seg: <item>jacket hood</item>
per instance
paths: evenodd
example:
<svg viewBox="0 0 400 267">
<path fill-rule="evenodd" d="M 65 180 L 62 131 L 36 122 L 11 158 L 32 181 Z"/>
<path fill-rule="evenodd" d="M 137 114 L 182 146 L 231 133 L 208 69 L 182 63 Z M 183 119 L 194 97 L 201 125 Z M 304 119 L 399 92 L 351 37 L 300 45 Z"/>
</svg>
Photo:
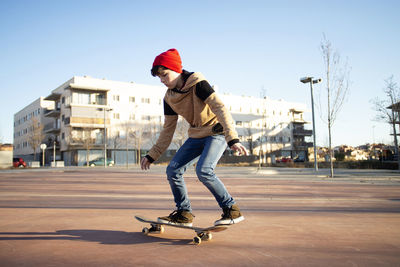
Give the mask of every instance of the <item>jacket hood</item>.
<svg viewBox="0 0 400 267">
<path fill-rule="evenodd" d="M 186 91 L 193 86 L 198 83 L 204 80 L 205 80 L 205 78 L 202 73 L 198 72 L 195 72 L 191 75 L 190 75 L 185 84 L 185 86 L 180 90 L 182 91 Z"/>
</svg>

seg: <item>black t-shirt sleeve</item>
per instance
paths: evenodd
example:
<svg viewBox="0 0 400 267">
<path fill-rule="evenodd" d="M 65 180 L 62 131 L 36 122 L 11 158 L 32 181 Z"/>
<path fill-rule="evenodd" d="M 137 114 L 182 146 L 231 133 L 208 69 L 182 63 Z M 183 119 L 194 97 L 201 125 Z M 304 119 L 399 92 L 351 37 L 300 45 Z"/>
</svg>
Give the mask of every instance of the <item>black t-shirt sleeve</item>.
<svg viewBox="0 0 400 267">
<path fill-rule="evenodd" d="M 177 113 L 172 109 L 168 103 L 164 100 L 164 115 L 177 115 Z"/>
<path fill-rule="evenodd" d="M 211 94 L 215 92 L 213 88 L 211 86 L 207 81 L 204 80 L 196 84 L 196 88 L 195 92 L 196 96 L 200 98 L 201 100 L 205 101 Z"/>
</svg>

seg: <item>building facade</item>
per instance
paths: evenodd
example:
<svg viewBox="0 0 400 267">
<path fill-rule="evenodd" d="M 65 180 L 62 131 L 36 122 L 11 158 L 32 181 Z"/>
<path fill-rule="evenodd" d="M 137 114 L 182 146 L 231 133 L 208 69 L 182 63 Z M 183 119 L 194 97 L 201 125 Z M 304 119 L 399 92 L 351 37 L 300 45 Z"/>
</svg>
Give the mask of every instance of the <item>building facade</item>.
<svg viewBox="0 0 400 267">
<path fill-rule="evenodd" d="M 307 137 L 312 136 L 312 130 L 306 130 L 304 126 L 308 123 L 304 119 L 304 112 L 306 112 L 306 105 L 301 103 L 294 103 L 281 100 L 274 100 L 267 97 L 261 98 L 224 94 L 222 98 L 225 104 L 230 111 L 235 122 L 238 133 L 242 143 L 249 149 L 250 153 L 263 156 L 263 161 L 266 162 L 281 158 L 285 158 L 298 159 L 304 161 L 308 160 L 308 148 L 312 146 L 312 142 L 307 142 Z"/>
<path fill-rule="evenodd" d="M 14 157 L 23 157 L 25 161 L 39 160 L 40 158 L 38 155 L 41 153 L 39 144 L 38 147 L 32 143 L 33 135 L 36 135 L 35 130 L 38 131 L 43 132 L 43 126 L 53 122 L 54 120 L 44 115 L 45 111 L 55 109 L 54 101 L 49 101 L 44 99 L 44 97 L 40 97 L 14 115 L 13 153 Z M 41 139 L 45 139 L 44 132 L 43 135 Z"/>
<path fill-rule="evenodd" d="M 54 159 L 63 160 L 65 165 L 83 165 L 96 158 L 104 158 L 106 153 L 107 158 L 112 158 L 117 166 L 137 162 L 139 157 L 144 155 L 156 141 L 162 128 L 163 120 L 163 99 L 165 92 L 165 87 L 99 79 L 86 76 L 75 76 L 54 90 L 46 98 L 41 97 L 14 115 L 14 155 L 29 159 L 33 158 L 33 150 L 28 141 L 29 124 L 33 118 L 38 118 L 38 123 L 42 125 L 43 135 L 42 142 L 47 145 L 46 154 L 46 163 L 50 163 Z M 304 130 L 303 114 L 306 110 L 305 104 L 286 102 L 282 100 L 278 100 L 222 94 L 221 98 L 232 114 L 241 142 L 254 154 L 262 154 L 264 158 L 287 157 L 307 159 L 307 148 L 313 144 L 305 142 L 305 138 L 313 133 L 309 130 Z M 174 139 L 168 150 L 172 153 L 182 144 L 186 136 L 188 125 L 181 120 L 178 124 Z M 41 153 L 37 147 L 36 152 Z"/>
</svg>

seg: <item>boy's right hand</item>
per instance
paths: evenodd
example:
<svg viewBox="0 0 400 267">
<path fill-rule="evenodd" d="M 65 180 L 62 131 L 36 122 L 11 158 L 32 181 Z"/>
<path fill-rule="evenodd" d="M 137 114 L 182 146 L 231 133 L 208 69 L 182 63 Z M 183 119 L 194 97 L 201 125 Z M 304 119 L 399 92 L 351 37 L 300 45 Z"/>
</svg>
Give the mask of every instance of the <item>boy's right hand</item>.
<svg viewBox="0 0 400 267">
<path fill-rule="evenodd" d="M 150 169 L 150 166 L 151 162 L 145 157 L 144 156 L 141 160 L 141 168 L 142 170 L 146 170 Z"/>
</svg>

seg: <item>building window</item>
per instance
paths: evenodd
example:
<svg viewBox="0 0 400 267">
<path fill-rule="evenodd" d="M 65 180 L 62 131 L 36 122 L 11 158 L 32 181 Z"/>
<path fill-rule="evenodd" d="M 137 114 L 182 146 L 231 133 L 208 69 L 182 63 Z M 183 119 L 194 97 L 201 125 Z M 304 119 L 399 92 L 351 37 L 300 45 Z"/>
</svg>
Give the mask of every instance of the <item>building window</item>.
<svg viewBox="0 0 400 267">
<path fill-rule="evenodd" d="M 115 101 L 119 101 L 120 100 L 120 96 L 118 95 L 113 95 L 113 100 Z"/>
<path fill-rule="evenodd" d="M 130 119 L 131 120 L 135 120 L 135 114 L 130 114 L 129 120 Z"/>
<path fill-rule="evenodd" d="M 142 98 L 141 100 L 141 104 L 142 103 L 150 104 L 150 98 Z"/>
<path fill-rule="evenodd" d="M 64 119 L 64 123 L 65 125 L 69 125 L 70 123 L 70 117 L 68 117 Z"/>
<path fill-rule="evenodd" d="M 66 139 L 65 138 L 65 133 L 62 133 L 62 140 Z"/>
<path fill-rule="evenodd" d="M 75 104 L 80 104 L 87 105 L 91 104 L 100 105 L 104 105 L 106 104 L 105 97 L 105 93 L 100 93 L 80 92 L 73 92 L 72 95 L 72 103 Z"/>
<path fill-rule="evenodd" d="M 120 114 L 118 113 L 114 113 L 113 115 L 114 119 L 120 119 Z"/>
<path fill-rule="evenodd" d="M 242 126 L 243 122 L 242 124 L 242 121 L 236 121 L 236 125 L 238 126 Z"/>
<path fill-rule="evenodd" d="M 74 92 L 73 95 L 73 103 L 76 104 L 90 104 L 90 94 L 88 93 L 80 93 Z"/>
<path fill-rule="evenodd" d="M 135 97 L 129 97 L 129 102 L 130 102 L 134 103 L 135 101 Z"/>
<path fill-rule="evenodd" d="M 142 115 L 142 120 L 146 120 L 150 121 L 151 120 L 151 116 L 147 115 Z"/>
</svg>

